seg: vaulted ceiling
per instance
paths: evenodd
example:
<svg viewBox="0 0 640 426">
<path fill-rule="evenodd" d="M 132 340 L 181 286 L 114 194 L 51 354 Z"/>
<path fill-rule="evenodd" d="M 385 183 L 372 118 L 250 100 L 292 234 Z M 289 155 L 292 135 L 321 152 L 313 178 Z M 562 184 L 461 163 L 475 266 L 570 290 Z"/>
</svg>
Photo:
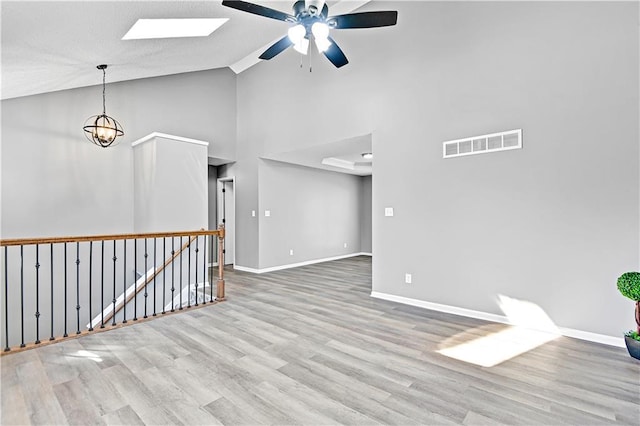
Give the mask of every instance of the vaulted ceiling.
<svg viewBox="0 0 640 426">
<path fill-rule="evenodd" d="M 102 76 L 95 68 L 98 64 L 108 64 L 107 82 L 121 81 L 210 69 L 229 67 L 238 74 L 259 61 L 258 56 L 270 45 L 286 33 L 287 23 L 246 13 L 222 6 L 221 1 L 6 1 L 0 3 L 1 20 L 2 74 L 1 98 L 5 99 L 73 88 L 100 84 Z M 123 36 L 139 18 L 229 18 L 228 22 L 208 37 L 143 40 L 122 40 Z M 351 12 L 369 1 L 328 1 L 331 15 Z M 290 13 L 293 1 L 256 1 L 260 4 Z"/>
<path fill-rule="evenodd" d="M 95 67 L 99 64 L 108 64 L 106 83 L 227 67 L 239 74 L 259 62 L 258 55 L 286 33 L 288 27 L 286 23 L 246 13 L 222 6 L 222 1 L 4 1 L 0 2 L 1 22 L 1 98 L 6 99 L 101 84 L 103 75 Z M 274 153 L 266 157 L 295 164 L 358 175 L 371 175 L 371 161 L 361 159 L 361 152 L 371 152 L 371 135 L 338 141 L 329 141 L 325 144 L 298 152 Z M 208 37 L 141 40 L 121 40 L 125 33 L 139 18 L 230 18 L 225 24 Z M 349 13 L 365 5 L 369 0 L 327 1 L 331 15 Z M 286 1 L 253 0 L 252 2 L 290 13 L 294 0 Z M 338 167 L 321 163 L 326 158 L 338 159 Z"/>
</svg>

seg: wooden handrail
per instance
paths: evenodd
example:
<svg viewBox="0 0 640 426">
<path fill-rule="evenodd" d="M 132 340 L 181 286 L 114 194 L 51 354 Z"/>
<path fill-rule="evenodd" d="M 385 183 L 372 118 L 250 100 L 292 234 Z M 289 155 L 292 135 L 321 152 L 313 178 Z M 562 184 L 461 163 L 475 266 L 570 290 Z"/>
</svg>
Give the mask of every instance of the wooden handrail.
<svg viewBox="0 0 640 426">
<path fill-rule="evenodd" d="M 196 231 L 168 232 L 160 233 L 115 234 L 107 235 L 82 236 L 60 237 L 30 238 L 10 239 L 0 239 L 0 247 L 5 246 L 34 245 L 32 244 L 50 244 L 61 243 L 116 240 L 174 237 L 187 236 L 218 236 L 221 230 L 198 230 Z"/>
<path fill-rule="evenodd" d="M 188 241 L 183 244 L 181 248 L 170 257 L 158 268 L 154 268 L 154 272 L 146 278 L 144 284 L 139 287 L 137 286 L 137 282 L 134 282 L 134 291 L 127 297 L 125 289 L 125 298 L 124 302 L 116 306 L 116 310 L 107 314 L 102 322 L 106 323 L 110 320 L 128 303 L 134 298 L 136 294 L 143 290 L 148 284 L 152 282 L 155 277 L 178 257 L 183 251 L 187 249 L 198 236 L 194 235 Z M 146 276 L 148 271 L 144 271 Z"/>
<path fill-rule="evenodd" d="M 220 224 L 218 228 L 218 262 L 219 266 L 218 271 L 218 276 L 216 298 L 217 301 L 226 301 L 225 293 L 224 268 L 224 248 L 225 228 L 223 224 Z"/>
<path fill-rule="evenodd" d="M 127 294 L 129 289 L 125 288 L 122 300 L 110 314 L 105 313 L 106 318 L 101 321 L 107 326 L 110 319 L 114 322 L 108 327 L 91 328 L 87 330 L 80 330 L 80 259 L 79 248 L 76 254 L 76 289 L 77 331 L 74 335 L 72 330 L 68 335 L 66 319 L 64 323 L 64 336 L 54 336 L 54 310 L 53 304 L 50 311 L 51 319 L 51 335 L 48 341 L 39 341 L 40 335 L 38 329 L 39 311 L 36 316 L 36 342 L 25 341 L 24 330 L 24 319 L 19 320 L 22 334 L 20 347 L 15 346 L 14 332 L 10 333 L 13 340 L 9 339 L 9 320 L 6 321 L 4 331 L 5 347 L 0 356 L 77 337 L 121 327 L 150 319 L 146 317 L 146 300 L 145 304 L 145 318 L 136 318 L 134 312 L 134 319 L 138 321 L 127 321 L 126 316 L 121 323 L 116 324 L 114 317 L 119 310 L 133 299 L 137 293 L 148 286 L 150 282 L 170 264 L 200 236 L 218 237 L 218 267 L 217 286 L 215 298 L 212 290 L 209 301 L 185 307 L 183 309 L 194 309 L 226 300 L 225 293 L 224 268 L 224 248 L 223 243 L 225 235 L 224 225 L 219 225 L 218 229 L 176 232 L 99 235 L 74 237 L 26 238 L 0 240 L 0 247 L 5 247 L 5 261 L 7 256 L 8 246 L 19 246 L 36 245 L 36 306 L 38 302 L 38 269 L 40 265 L 37 259 L 38 255 L 37 245 L 51 244 L 51 264 L 53 265 L 53 244 L 98 241 L 183 237 L 188 237 L 188 241 L 183 244 L 179 250 L 164 260 L 163 265 L 154 268 L 153 274 L 145 270 L 144 285 L 138 285 L 139 278 L 134 281 L 134 291 Z M 65 301 L 63 319 L 68 317 L 67 304 L 67 274 L 65 265 L 64 280 L 64 293 Z M 215 279 L 211 268 L 207 267 L 209 282 L 212 287 Z M 53 266 L 51 270 L 51 295 L 54 294 Z M 7 317 L 8 296 L 5 294 L 5 321 Z M 91 279 L 89 279 L 89 308 L 91 305 Z M 7 293 L 8 283 L 5 268 L 4 286 Z M 22 268 L 22 248 L 20 248 L 20 268 Z M 89 320 L 90 328 L 94 319 L 90 315 Z M 163 314 L 172 314 L 175 312 L 167 312 L 163 310 Z M 24 285 L 21 276 L 20 289 Z M 61 308 L 55 311 L 59 317 Z M 116 258 L 114 252 L 114 275 Z M 67 262 L 66 247 L 64 261 Z M 213 240 L 211 257 L 213 260 Z M 155 314 L 155 298 L 154 300 L 154 318 Z M 114 292 L 116 281 L 114 276 Z M 9 347 L 10 341 L 14 345 Z M 89 257 L 91 263 L 91 251 Z M 124 249 L 126 254 L 126 244 Z M 20 303 L 24 302 L 21 298 Z"/>
</svg>

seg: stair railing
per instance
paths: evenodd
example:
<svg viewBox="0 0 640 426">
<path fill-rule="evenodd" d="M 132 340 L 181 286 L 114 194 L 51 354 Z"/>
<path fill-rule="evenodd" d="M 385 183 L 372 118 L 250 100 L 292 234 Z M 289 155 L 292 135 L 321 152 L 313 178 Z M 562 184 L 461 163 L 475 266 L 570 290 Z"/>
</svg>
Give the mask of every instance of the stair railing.
<svg viewBox="0 0 640 426">
<path fill-rule="evenodd" d="M 65 237 L 9 239 L 0 240 L 3 252 L 0 258 L 3 302 L 0 306 L 3 329 L 0 335 L 4 354 L 147 320 L 155 317 L 226 300 L 225 295 L 223 242 L 225 231 L 221 224 L 217 230 Z M 217 260 L 218 272 L 215 298 L 213 292 L 213 259 Z M 194 300 L 183 300 L 182 292 L 187 289 L 196 296 Z M 144 265 L 144 274 L 138 279 L 138 269 Z M 49 340 L 41 341 L 45 333 Z"/>
</svg>

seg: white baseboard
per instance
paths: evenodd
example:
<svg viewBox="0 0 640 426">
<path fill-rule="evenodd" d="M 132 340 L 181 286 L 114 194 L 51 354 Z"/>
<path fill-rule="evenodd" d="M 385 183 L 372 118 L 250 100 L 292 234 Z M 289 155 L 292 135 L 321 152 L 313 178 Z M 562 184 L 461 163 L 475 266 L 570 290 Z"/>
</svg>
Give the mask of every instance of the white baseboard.
<svg viewBox="0 0 640 426">
<path fill-rule="evenodd" d="M 560 332 L 564 336 L 578 339 L 585 340 L 608 345 L 613 346 L 622 347 L 626 347 L 623 337 L 619 337 L 611 336 L 600 334 L 579 330 L 569 328 L 559 327 Z"/>
<path fill-rule="evenodd" d="M 330 261 L 343 259 L 353 257 L 365 255 L 372 255 L 362 252 L 358 252 L 345 255 L 331 257 L 300 262 L 292 264 L 281 265 L 272 267 L 258 269 L 254 268 L 247 267 L 235 264 L 234 268 L 236 270 L 259 274 L 271 272 L 293 268 Z"/>
<path fill-rule="evenodd" d="M 208 263 L 208 267 L 214 267 L 218 266 L 218 262 L 214 262 L 212 263 Z"/>
<path fill-rule="evenodd" d="M 234 270 L 242 271 L 245 272 L 254 273 L 258 274 L 261 273 L 259 269 L 252 268 L 243 266 L 236 264 L 234 266 Z"/>
<path fill-rule="evenodd" d="M 499 323 L 513 325 L 506 316 L 488 313 L 464 308 L 441 304 L 389 294 L 371 291 L 371 297 L 432 310 L 473 318 Z M 583 331 L 569 328 L 559 327 L 559 332 L 564 336 L 619 347 L 625 347 L 624 339 L 621 337 L 617 337 Z"/>
</svg>

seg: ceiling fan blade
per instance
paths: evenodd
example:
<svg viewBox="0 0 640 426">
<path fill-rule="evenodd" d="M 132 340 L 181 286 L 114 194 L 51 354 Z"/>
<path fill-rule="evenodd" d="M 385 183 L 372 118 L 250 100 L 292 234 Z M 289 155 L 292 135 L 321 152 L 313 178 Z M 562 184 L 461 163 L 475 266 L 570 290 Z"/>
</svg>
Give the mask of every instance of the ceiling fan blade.
<svg viewBox="0 0 640 426">
<path fill-rule="evenodd" d="M 295 22 L 295 17 L 286 13 L 273 9 L 266 7 L 243 1 L 231 1 L 223 0 L 222 5 L 242 11 L 266 17 L 278 20 L 283 21 Z"/>
<path fill-rule="evenodd" d="M 269 60 L 288 48 L 294 44 L 286 34 L 285 36 L 268 48 L 265 52 L 261 54 L 259 58 L 265 60 Z"/>
<path fill-rule="evenodd" d="M 331 44 L 327 50 L 323 53 L 336 68 L 339 68 L 345 65 L 349 62 L 344 53 L 333 39 L 329 37 Z"/>
<path fill-rule="evenodd" d="M 333 16 L 328 18 L 327 21 L 330 27 L 338 29 L 367 28 L 390 26 L 396 25 L 397 21 L 397 11 L 373 11 L 369 12 L 364 12 Z"/>
</svg>

